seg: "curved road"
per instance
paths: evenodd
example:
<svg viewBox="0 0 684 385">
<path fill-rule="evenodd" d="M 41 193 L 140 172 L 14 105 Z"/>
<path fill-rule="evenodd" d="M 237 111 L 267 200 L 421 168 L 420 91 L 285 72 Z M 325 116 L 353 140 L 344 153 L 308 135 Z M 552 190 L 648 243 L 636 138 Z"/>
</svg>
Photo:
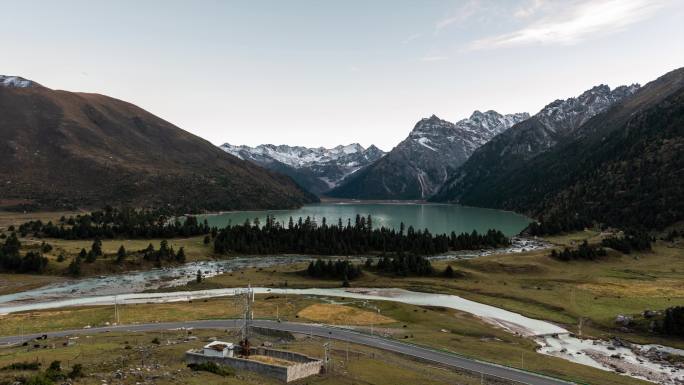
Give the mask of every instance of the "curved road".
<svg viewBox="0 0 684 385">
<path fill-rule="evenodd" d="M 468 370 L 503 379 L 531 385 L 567 385 L 572 383 L 516 369 L 463 357 L 449 353 L 430 349 L 353 331 L 323 325 L 273 321 L 267 320 L 252 320 L 252 326 L 334 339 L 372 347 L 405 355 L 415 359 L 423 360 L 455 368 Z M 78 334 L 87 334 L 107 332 L 140 332 L 180 328 L 217 329 L 238 328 L 243 320 L 231 319 L 226 320 L 207 320 L 126 325 L 70 330 L 46 333 L 50 337 L 61 337 Z M 19 343 L 42 335 L 33 333 L 32 335 L 0 337 L 0 344 L 8 344 Z"/>
</svg>

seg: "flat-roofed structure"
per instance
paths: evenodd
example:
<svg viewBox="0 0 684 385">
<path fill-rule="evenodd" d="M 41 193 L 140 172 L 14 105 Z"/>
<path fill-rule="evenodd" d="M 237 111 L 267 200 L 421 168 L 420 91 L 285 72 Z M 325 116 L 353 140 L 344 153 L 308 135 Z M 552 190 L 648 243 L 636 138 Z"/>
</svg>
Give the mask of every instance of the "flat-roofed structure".
<svg viewBox="0 0 684 385">
<path fill-rule="evenodd" d="M 214 341 L 202 349 L 187 351 L 185 355 L 186 362 L 197 364 L 211 362 L 221 365 L 226 365 L 238 370 L 247 370 L 278 379 L 284 382 L 294 381 L 320 373 L 323 367 L 323 360 L 306 356 L 302 354 L 263 347 L 255 347 L 249 348 L 249 354 L 243 354 L 241 346 L 230 343 L 219 341 Z"/>
</svg>

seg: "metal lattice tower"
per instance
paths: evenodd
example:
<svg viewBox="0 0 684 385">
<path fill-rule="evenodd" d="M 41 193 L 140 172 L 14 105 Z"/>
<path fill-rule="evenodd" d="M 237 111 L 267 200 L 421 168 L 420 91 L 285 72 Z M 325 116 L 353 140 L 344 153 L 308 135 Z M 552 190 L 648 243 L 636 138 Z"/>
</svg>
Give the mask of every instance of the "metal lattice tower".
<svg viewBox="0 0 684 385">
<path fill-rule="evenodd" d="M 242 325 L 240 329 L 241 338 L 243 342 L 248 340 L 250 331 L 251 322 L 253 319 L 253 314 L 252 305 L 254 301 L 254 291 L 250 285 L 246 288 L 240 289 L 236 289 L 235 293 L 235 297 L 236 305 L 241 307 L 242 319 Z"/>
</svg>

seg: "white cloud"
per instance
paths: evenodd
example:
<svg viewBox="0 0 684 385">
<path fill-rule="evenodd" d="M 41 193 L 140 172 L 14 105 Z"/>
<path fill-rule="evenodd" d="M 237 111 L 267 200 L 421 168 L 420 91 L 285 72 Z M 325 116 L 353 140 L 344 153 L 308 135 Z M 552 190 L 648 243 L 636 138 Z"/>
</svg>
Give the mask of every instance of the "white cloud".
<svg viewBox="0 0 684 385">
<path fill-rule="evenodd" d="M 455 23 L 467 21 L 466 20 L 470 17 L 482 10 L 482 4 L 480 0 L 470 0 L 458 8 L 448 16 L 439 20 L 435 24 L 435 33 L 437 33 L 443 29 Z"/>
<path fill-rule="evenodd" d="M 526 18 L 532 16 L 544 6 L 547 0 L 530 0 L 523 6 L 519 8 L 514 12 L 513 16 L 517 18 Z"/>
<path fill-rule="evenodd" d="M 477 40 L 470 44 L 470 49 L 487 49 L 536 44 L 575 44 L 591 37 L 613 33 L 624 29 L 628 26 L 649 17 L 665 5 L 668 0 L 583 0 L 569 3 L 563 8 L 554 7 L 551 16 L 540 18 L 517 30 L 509 33 Z M 540 8 L 546 6 L 543 2 L 531 13 L 537 13 L 541 12 Z M 524 15 L 520 10 L 516 14 Z"/>
</svg>

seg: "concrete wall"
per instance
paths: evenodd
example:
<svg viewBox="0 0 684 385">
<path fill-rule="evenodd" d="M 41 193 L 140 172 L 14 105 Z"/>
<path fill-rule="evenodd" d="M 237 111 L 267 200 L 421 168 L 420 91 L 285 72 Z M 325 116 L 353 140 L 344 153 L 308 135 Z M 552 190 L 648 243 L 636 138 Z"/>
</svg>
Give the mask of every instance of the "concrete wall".
<svg viewBox="0 0 684 385">
<path fill-rule="evenodd" d="M 291 341 L 296 339 L 293 334 L 289 332 L 274 329 L 257 327 L 258 326 L 250 326 L 250 331 L 257 334 L 261 335 L 274 337 L 284 339 L 282 340 Z"/>
<path fill-rule="evenodd" d="M 205 356 L 218 357 L 223 357 L 225 356 L 224 351 L 217 351 L 213 349 L 209 348 L 205 348 L 203 349 L 203 353 Z"/>
<path fill-rule="evenodd" d="M 220 365 L 224 365 L 229 366 L 237 370 L 248 370 L 286 382 L 288 381 L 288 368 L 286 367 L 267 364 L 256 361 L 238 358 L 239 357 L 214 357 L 204 356 L 202 353 L 186 352 L 186 362 L 198 364 L 208 362 L 214 362 Z"/>
<path fill-rule="evenodd" d="M 314 361 L 318 361 L 318 359 L 309 357 L 302 354 L 281 350 L 273 349 L 262 347 L 250 348 L 250 354 L 254 354 L 268 356 L 279 359 L 281 359 L 297 363 L 306 363 Z"/>
<path fill-rule="evenodd" d="M 186 352 L 186 362 L 199 364 L 205 362 L 214 362 L 218 364 L 232 367 L 238 370 L 247 370 L 278 379 L 285 382 L 293 381 L 320 373 L 323 364 L 321 360 L 309 357 L 301 354 L 262 347 L 250 348 L 250 354 L 261 355 L 294 362 L 295 364 L 288 366 L 284 366 L 268 364 L 257 361 L 235 357 L 220 357 L 206 356 L 199 352 L 191 351 Z"/>
<path fill-rule="evenodd" d="M 298 364 L 288 367 L 287 374 L 287 378 L 286 382 L 294 381 L 314 375 L 319 374 L 322 368 L 322 361 L 317 361 L 313 362 L 303 363 Z"/>
</svg>

